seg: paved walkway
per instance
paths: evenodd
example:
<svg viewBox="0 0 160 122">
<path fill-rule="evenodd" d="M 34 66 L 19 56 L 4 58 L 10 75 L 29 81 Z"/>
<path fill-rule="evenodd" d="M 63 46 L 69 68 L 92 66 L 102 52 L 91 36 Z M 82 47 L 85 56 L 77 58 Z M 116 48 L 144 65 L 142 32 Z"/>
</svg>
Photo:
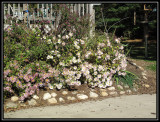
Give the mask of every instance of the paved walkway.
<svg viewBox="0 0 160 122">
<path fill-rule="evenodd" d="M 78 103 L 66 105 L 57 106 L 37 107 L 26 109 L 19 110 L 14 112 L 4 113 L 4 119 L 7 118 L 156 118 L 156 94 L 151 95 L 147 94 L 142 94 L 144 95 L 134 95 L 124 96 L 112 98 L 107 98 L 102 100 L 83 102 L 85 103 Z"/>
</svg>

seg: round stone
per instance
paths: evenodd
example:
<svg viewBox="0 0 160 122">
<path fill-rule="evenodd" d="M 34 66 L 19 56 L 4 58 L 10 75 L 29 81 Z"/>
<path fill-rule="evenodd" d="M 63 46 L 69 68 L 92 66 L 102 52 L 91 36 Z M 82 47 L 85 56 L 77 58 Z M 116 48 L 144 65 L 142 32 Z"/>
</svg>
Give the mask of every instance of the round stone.
<svg viewBox="0 0 160 122">
<path fill-rule="evenodd" d="M 107 90 L 105 89 L 100 89 L 101 92 L 105 92 Z"/>
<path fill-rule="evenodd" d="M 56 98 L 51 98 L 47 100 L 49 101 L 48 102 L 51 104 L 56 104 L 57 102 Z"/>
<path fill-rule="evenodd" d="M 65 101 L 61 96 L 59 99 L 59 102 L 65 102 Z"/>
<path fill-rule="evenodd" d="M 111 90 L 109 91 L 115 90 L 115 87 L 109 87 L 108 90 Z"/>
<path fill-rule="evenodd" d="M 56 97 L 57 95 L 57 94 L 53 92 L 54 93 L 51 93 L 52 98 L 53 97 Z"/>
<path fill-rule="evenodd" d="M 31 106 L 33 106 L 37 104 L 36 100 L 32 99 L 28 101 L 28 104 Z"/>
<path fill-rule="evenodd" d="M 142 75 L 145 76 L 146 76 L 146 73 L 142 72 Z"/>
<path fill-rule="evenodd" d="M 101 96 L 108 96 L 108 93 L 104 91 L 102 91 L 101 94 Z"/>
<path fill-rule="evenodd" d="M 40 98 L 36 95 L 33 95 L 33 98 L 36 100 Z"/>
<path fill-rule="evenodd" d="M 115 91 L 113 91 L 108 94 L 112 95 L 117 95 L 117 92 Z"/>
<path fill-rule="evenodd" d="M 74 97 L 68 96 L 67 99 L 72 101 L 77 99 Z"/>
<path fill-rule="evenodd" d="M 45 93 L 43 97 L 43 100 L 46 100 L 51 98 L 51 94 L 49 93 Z"/>
<path fill-rule="evenodd" d="M 133 92 L 130 90 L 125 91 L 130 94 L 131 93 Z"/>
<path fill-rule="evenodd" d="M 78 92 L 77 91 L 73 91 L 72 94 L 77 94 Z"/>
<path fill-rule="evenodd" d="M 62 93 L 63 95 L 67 95 L 69 93 L 67 91 L 63 91 Z"/>
<path fill-rule="evenodd" d="M 16 96 L 12 96 L 11 99 L 11 101 L 15 102 L 18 101 L 19 98 Z"/>
<path fill-rule="evenodd" d="M 122 95 L 125 94 L 125 91 L 120 91 L 121 96 Z"/>
<path fill-rule="evenodd" d="M 148 88 L 151 87 L 147 84 L 143 84 L 144 87 Z"/>
<path fill-rule="evenodd" d="M 18 106 L 18 104 L 12 102 L 8 102 L 5 106 L 7 107 L 5 108 L 17 108 Z"/>
<path fill-rule="evenodd" d="M 147 80 L 147 77 L 143 76 L 144 77 L 142 78 Z"/>
<path fill-rule="evenodd" d="M 123 90 L 123 87 L 121 85 L 117 85 L 117 88 L 121 90 Z"/>
<path fill-rule="evenodd" d="M 128 89 L 130 87 L 127 85 L 125 85 L 124 88 Z"/>
<path fill-rule="evenodd" d="M 90 97 L 93 98 L 97 98 L 98 96 L 98 94 L 94 92 L 91 92 L 90 90 Z"/>
<path fill-rule="evenodd" d="M 87 95 L 83 94 L 77 94 L 77 98 L 80 99 L 87 99 L 89 97 Z"/>
</svg>

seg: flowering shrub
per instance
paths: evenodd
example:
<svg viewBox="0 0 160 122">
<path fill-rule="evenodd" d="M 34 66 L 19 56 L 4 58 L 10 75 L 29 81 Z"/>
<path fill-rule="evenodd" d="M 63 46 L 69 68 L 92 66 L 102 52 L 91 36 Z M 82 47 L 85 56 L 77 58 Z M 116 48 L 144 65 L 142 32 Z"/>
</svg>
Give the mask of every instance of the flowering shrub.
<svg viewBox="0 0 160 122">
<path fill-rule="evenodd" d="M 106 88 L 107 86 L 111 86 L 113 82 L 113 76 L 116 75 L 126 75 L 126 72 L 125 72 L 127 64 L 125 55 L 123 53 L 123 45 L 120 44 L 120 40 L 116 39 L 112 41 L 108 40 L 101 40 L 97 42 L 94 49 L 88 48 L 86 48 L 87 44 L 86 45 L 86 40 L 78 39 L 74 38 L 72 33 L 70 32 L 69 34 L 62 37 L 60 36 L 53 42 L 54 44 L 55 50 L 51 50 L 48 56 L 47 55 L 47 60 L 48 62 L 56 64 L 56 69 L 60 70 L 60 74 L 61 80 L 57 81 L 61 84 L 61 86 L 81 85 L 81 83 L 86 83 L 91 87 L 95 87 L 97 86 L 101 88 Z M 60 88 L 59 86 L 58 89 Z"/>
<path fill-rule="evenodd" d="M 115 39 L 111 40 L 102 38 L 97 38 L 89 39 L 85 38 L 85 31 L 77 26 L 76 23 L 80 25 L 85 27 L 81 21 L 77 19 L 75 23 L 67 20 L 72 20 L 72 17 L 74 14 L 63 13 L 64 15 L 61 20 L 58 32 L 57 30 L 58 35 L 48 34 L 49 35 L 43 34 L 43 30 L 36 27 L 30 29 L 25 25 L 17 24 L 14 20 L 9 27 L 4 30 L 4 95 L 13 94 L 17 94 L 22 101 L 36 93 L 39 93 L 40 88 L 49 87 L 50 89 L 57 88 L 58 90 L 64 88 L 69 88 L 72 86 L 79 86 L 84 83 L 88 84 L 88 86 L 93 88 L 97 87 L 101 88 L 105 88 L 112 85 L 115 77 L 120 76 L 126 76 L 126 68 L 127 64 L 123 49 L 123 45 L 120 43 L 120 39 Z M 73 26 L 67 30 L 66 26 L 60 25 L 67 21 Z M 78 32 L 78 29 L 83 31 L 79 33 L 75 33 L 75 31 Z M 64 30 L 64 26 L 66 28 L 66 32 L 60 32 Z M 83 22 L 86 24 L 88 22 Z"/>
</svg>

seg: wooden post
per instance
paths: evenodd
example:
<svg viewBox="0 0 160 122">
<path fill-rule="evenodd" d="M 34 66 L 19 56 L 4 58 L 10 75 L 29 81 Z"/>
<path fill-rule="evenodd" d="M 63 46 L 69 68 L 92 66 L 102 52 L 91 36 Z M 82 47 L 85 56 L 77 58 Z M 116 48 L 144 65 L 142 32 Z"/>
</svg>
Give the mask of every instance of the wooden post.
<svg viewBox="0 0 160 122">
<path fill-rule="evenodd" d="M 20 4 L 18 4 L 18 16 L 19 20 L 21 15 L 20 14 Z"/>
<path fill-rule="evenodd" d="M 77 4 L 74 4 L 74 11 L 76 14 L 77 10 Z"/>
<path fill-rule="evenodd" d="M 94 26 L 95 22 L 94 24 L 95 20 L 95 10 L 93 8 L 93 4 L 89 4 L 89 8 L 90 20 L 89 18 L 90 22 L 90 37 L 93 37 L 94 35 L 93 30 L 94 32 L 94 28 L 95 24 Z"/>
<path fill-rule="evenodd" d="M 83 7 L 82 11 L 83 9 L 82 13 L 82 16 L 84 16 L 84 4 L 82 4 L 82 9 Z"/>
<path fill-rule="evenodd" d="M 134 25 L 136 25 L 136 12 L 134 10 Z"/>
<path fill-rule="evenodd" d="M 88 4 L 86 4 L 86 14 L 88 14 Z"/>
<path fill-rule="evenodd" d="M 28 13 L 26 12 L 27 8 L 27 4 L 23 4 L 23 10 L 25 11 L 24 16 L 24 23 L 27 23 L 27 17 Z"/>
<path fill-rule="evenodd" d="M 37 16 L 39 19 L 39 4 L 37 4 Z"/>
<path fill-rule="evenodd" d="M 15 4 L 13 4 L 13 18 L 15 15 Z"/>
<path fill-rule="evenodd" d="M 81 4 L 78 4 L 78 12 L 80 18 L 81 15 Z"/>
<path fill-rule="evenodd" d="M 8 13 L 10 16 L 10 4 L 8 4 Z"/>
<path fill-rule="evenodd" d="M 46 15 L 47 19 L 49 19 L 48 12 L 48 4 L 46 4 Z"/>
<path fill-rule="evenodd" d="M 44 18 L 44 4 L 42 4 L 42 18 Z"/>
</svg>

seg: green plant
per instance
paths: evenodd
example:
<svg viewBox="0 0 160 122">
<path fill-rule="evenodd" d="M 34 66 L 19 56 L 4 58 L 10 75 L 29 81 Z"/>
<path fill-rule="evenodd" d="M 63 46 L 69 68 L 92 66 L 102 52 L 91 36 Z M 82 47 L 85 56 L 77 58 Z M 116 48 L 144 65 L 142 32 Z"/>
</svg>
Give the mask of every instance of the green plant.
<svg viewBox="0 0 160 122">
<path fill-rule="evenodd" d="M 126 75 L 124 76 L 120 75 L 122 76 L 115 75 L 114 78 L 115 79 L 117 84 L 119 84 L 119 82 L 124 82 L 122 83 L 126 84 L 131 88 L 133 87 L 133 83 L 137 80 L 140 79 L 133 73 L 128 71 L 124 71 L 126 72 Z"/>
</svg>

